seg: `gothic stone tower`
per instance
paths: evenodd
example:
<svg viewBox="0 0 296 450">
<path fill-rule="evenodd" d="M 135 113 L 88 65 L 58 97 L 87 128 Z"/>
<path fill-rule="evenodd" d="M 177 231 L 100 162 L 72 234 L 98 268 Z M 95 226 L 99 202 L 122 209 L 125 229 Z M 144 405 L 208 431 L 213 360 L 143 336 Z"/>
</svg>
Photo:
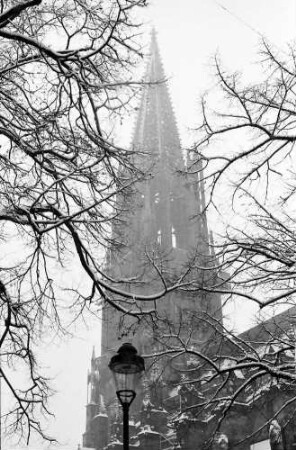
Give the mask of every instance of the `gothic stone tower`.
<svg viewBox="0 0 296 450">
<path fill-rule="evenodd" d="M 118 199 L 125 211 L 120 222 L 113 226 L 113 236 L 118 245 L 110 250 L 107 265 L 113 279 L 135 280 L 132 289 L 127 282 L 124 289 L 131 289 L 136 293 L 149 296 L 162 291 L 165 276 L 171 283 L 186 269 L 186 262 L 198 253 L 199 265 L 205 265 L 207 260 L 213 257 L 210 250 L 210 240 L 206 217 L 203 212 L 205 201 L 203 184 L 200 179 L 191 180 L 179 174 L 185 169 L 184 158 L 155 35 L 152 34 L 150 56 L 146 73 L 147 84 L 143 89 L 133 141 L 135 164 L 142 168 L 146 175 L 145 181 L 139 182 L 129 198 Z M 96 358 L 93 354 L 89 382 L 86 431 L 84 435 L 84 446 L 102 450 L 108 443 L 110 448 L 118 438 L 119 409 L 107 364 L 112 354 L 117 351 L 122 342 L 132 342 L 143 356 L 160 349 L 163 344 L 160 340 L 161 335 L 174 333 L 174 326 L 181 327 L 181 320 L 187 331 L 190 326 L 190 317 L 199 312 L 204 312 L 222 321 L 220 296 L 211 296 L 176 290 L 160 299 L 157 304 L 157 322 L 144 318 L 139 326 L 137 321 L 122 315 L 107 305 L 103 309 L 101 356 Z M 140 442 L 140 449 L 160 448 L 160 437 L 168 433 L 166 407 L 166 399 L 170 397 L 170 390 L 176 377 L 174 369 L 165 358 L 147 371 L 143 390 L 131 407 L 131 414 L 138 418 L 137 426 L 134 430 L 134 442 Z M 204 326 L 195 323 L 192 344 L 199 347 L 207 344 L 211 337 Z M 145 301 L 138 306 L 140 313 L 151 309 L 151 302 Z M 199 275 L 196 268 L 195 276 Z"/>
</svg>

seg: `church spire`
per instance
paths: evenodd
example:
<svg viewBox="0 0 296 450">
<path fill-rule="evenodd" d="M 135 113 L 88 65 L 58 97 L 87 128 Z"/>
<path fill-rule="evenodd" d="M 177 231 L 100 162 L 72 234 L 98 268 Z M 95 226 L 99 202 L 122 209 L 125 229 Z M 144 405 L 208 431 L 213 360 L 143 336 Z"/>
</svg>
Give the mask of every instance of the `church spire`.
<svg viewBox="0 0 296 450">
<path fill-rule="evenodd" d="M 148 152 L 161 160 L 162 170 L 167 166 L 173 168 L 183 168 L 184 164 L 176 121 L 170 97 L 163 66 L 161 59 L 156 37 L 156 33 L 153 29 L 151 36 L 151 42 L 148 63 L 146 69 L 145 80 L 146 84 L 143 89 L 135 131 L 133 142 L 134 147 L 139 150 Z"/>
<path fill-rule="evenodd" d="M 166 77 L 160 55 L 160 53 L 157 41 L 157 37 L 155 29 L 153 28 L 151 33 L 150 56 L 150 60 L 148 65 L 149 69 L 146 72 L 146 81 L 151 82 L 156 82 L 165 81 Z"/>
<path fill-rule="evenodd" d="M 160 56 L 155 31 L 151 35 L 150 57 L 146 69 L 146 83 L 143 87 L 139 107 L 133 142 L 134 162 L 146 175 L 145 181 L 136 183 L 134 191 L 129 191 L 130 195 L 118 196 L 118 208 L 121 212 L 120 221 L 116 221 L 113 229 L 114 245 L 110 248 L 108 264 L 108 270 L 114 280 L 127 281 L 126 288 L 147 295 L 164 286 L 157 270 L 152 267 L 151 261 L 163 270 L 164 276 L 176 276 L 182 271 L 188 259 L 192 260 L 195 254 L 201 255 L 198 265 L 204 265 L 205 256 L 209 255 L 209 240 L 205 215 L 201 214 L 204 203 L 204 193 L 203 186 L 200 182 L 193 184 L 195 180 L 179 175 L 185 168 L 176 121 Z M 104 398 L 110 425 L 116 421 L 113 401 L 114 390 L 110 388 L 110 374 L 107 368 L 110 352 L 116 350 L 119 342 L 124 337 L 135 343 L 139 351 L 153 348 L 159 344 L 157 323 L 163 331 L 166 323 L 170 326 L 176 321 L 179 332 L 186 331 L 189 325 L 186 321 L 178 323 L 184 317 L 196 317 L 197 312 L 206 311 L 213 316 L 218 316 L 215 312 L 221 300 L 213 295 L 209 298 L 184 291 L 169 292 L 157 305 L 157 317 L 161 318 L 148 329 L 146 320 L 139 323 L 136 319 L 122 315 L 112 307 L 105 305 L 102 312 L 101 357 L 100 377 L 95 379 L 93 395 L 98 405 L 101 394 Z M 153 411 L 156 426 L 161 434 L 165 428 L 162 407 L 167 396 L 167 388 L 161 381 L 169 379 L 172 368 L 165 367 L 166 359 L 158 362 L 147 375 L 149 382 L 149 389 L 141 393 L 133 404 L 134 411 L 139 417 L 141 409 L 141 399 L 150 404 L 149 395 L 158 409 Z M 199 333 L 197 342 L 203 343 L 209 334 L 200 327 L 194 327 L 194 332 Z M 145 302 L 139 306 L 145 310 Z M 86 433 L 86 437 L 91 436 L 91 431 Z M 193 276 L 197 275 L 192 267 Z M 156 446 L 152 442 L 151 449 Z"/>
<path fill-rule="evenodd" d="M 202 207 L 204 194 L 201 185 L 193 187 L 185 178 L 179 175 L 180 171 L 185 170 L 185 165 L 176 122 L 158 46 L 155 31 L 151 34 L 150 57 L 147 65 L 145 78 L 146 84 L 143 89 L 134 136 L 133 146 L 140 161 L 141 168 L 145 168 L 147 173 L 151 173 L 151 180 L 138 187 L 141 198 L 137 199 L 140 206 L 134 216 L 134 222 L 131 228 L 136 241 L 145 240 L 145 244 L 150 243 L 159 245 L 167 250 L 176 249 L 188 250 L 196 247 L 197 240 L 208 241 L 206 219 L 201 221 L 199 217 Z"/>
</svg>

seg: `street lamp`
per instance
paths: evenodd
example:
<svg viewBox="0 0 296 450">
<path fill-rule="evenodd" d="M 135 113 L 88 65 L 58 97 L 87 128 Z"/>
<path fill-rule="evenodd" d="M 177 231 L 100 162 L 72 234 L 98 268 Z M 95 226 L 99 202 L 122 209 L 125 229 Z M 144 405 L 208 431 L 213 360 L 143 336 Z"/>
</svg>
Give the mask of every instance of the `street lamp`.
<svg viewBox="0 0 296 450">
<path fill-rule="evenodd" d="M 113 374 L 115 382 L 117 396 L 123 408 L 123 450 L 129 450 L 129 408 L 136 395 L 135 389 L 142 372 L 145 370 L 144 359 L 137 354 L 137 350 L 129 343 L 124 343 L 119 349 L 116 355 L 111 358 L 109 365 L 109 367 Z"/>
</svg>

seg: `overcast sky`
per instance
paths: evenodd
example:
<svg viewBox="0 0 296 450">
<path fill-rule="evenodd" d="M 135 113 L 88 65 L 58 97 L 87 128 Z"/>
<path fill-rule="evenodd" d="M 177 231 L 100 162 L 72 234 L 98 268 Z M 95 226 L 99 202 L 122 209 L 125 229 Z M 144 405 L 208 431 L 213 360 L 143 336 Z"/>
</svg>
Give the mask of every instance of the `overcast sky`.
<svg viewBox="0 0 296 450">
<path fill-rule="evenodd" d="M 272 44 L 279 49 L 296 37 L 296 4 L 295 0 L 182 0 L 155 0 L 145 12 L 143 18 L 149 26 L 154 26 L 157 32 L 159 45 L 166 73 L 170 80 L 170 91 L 183 143 L 188 144 L 193 136 L 188 130 L 198 123 L 199 99 L 202 93 L 215 85 L 213 62 L 214 55 L 218 53 L 226 69 L 242 71 L 251 82 L 258 77 L 258 54 L 260 37 L 264 36 Z M 57 417 L 49 423 L 49 429 L 60 441 L 58 448 L 76 449 L 85 428 L 86 379 L 93 344 L 99 349 L 99 339 L 100 331 L 99 324 L 89 321 L 89 330 L 83 329 L 77 330 L 78 337 L 55 343 L 43 350 L 44 364 L 50 368 L 51 376 L 55 377 L 54 386 L 57 392 L 50 406 Z M 2 449 L 18 448 L 10 442 L 4 444 Z M 39 444 L 33 443 L 30 449 L 41 448 Z"/>
</svg>

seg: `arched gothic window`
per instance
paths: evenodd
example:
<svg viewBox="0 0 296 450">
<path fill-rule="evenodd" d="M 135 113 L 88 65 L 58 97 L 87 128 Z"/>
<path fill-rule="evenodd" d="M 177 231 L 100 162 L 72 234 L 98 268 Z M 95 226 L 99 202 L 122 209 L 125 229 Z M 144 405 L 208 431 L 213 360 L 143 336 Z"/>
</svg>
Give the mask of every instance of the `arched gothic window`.
<svg viewBox="0 0 296 450">
<path fill-rule="evenodd" d="M 171 230 L 172 243 L 172 247 L 175 248 L 177 247 L 177 240 L 175 230 L 173 226 Z"/>
<path fill-rule="evenodd" d="M 161 230 L 158 230 L 157 233 L 157 242 L 160 246 L 161 244 L 161 240 L 162 236 L 161 235 Z"/>
</svg>

